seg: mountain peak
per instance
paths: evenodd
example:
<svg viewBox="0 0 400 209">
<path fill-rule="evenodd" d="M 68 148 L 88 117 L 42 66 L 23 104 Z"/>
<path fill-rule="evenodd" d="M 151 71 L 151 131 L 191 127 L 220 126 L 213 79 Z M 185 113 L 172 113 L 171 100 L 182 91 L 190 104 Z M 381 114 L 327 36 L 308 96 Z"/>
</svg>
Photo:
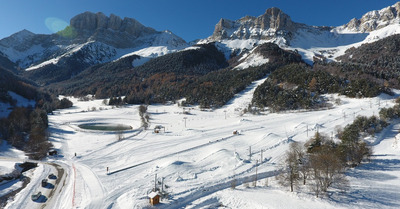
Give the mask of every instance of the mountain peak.
<svg viewBox="0 0 400 209">
<path fill-rule="evenodd" d="M 140 36 L 142 34 L 147 34 L 153 33 L 157 32 L 152 28 L 146 27 L 133 18 L 125 18 L 123 19 L 116 15 L 112 14 L 108 17 L 101 12 L 95 13 L 89 12 L 85 12 L 73 17 L 70 21 L 70 26 L 79 32 L 92 32 L 100 30 L 108 30 L 110 29 L 117 32 L 127 33 L 136 37 Z"/>
<path fill-rule="evenodd" d="M 20 31 L 15 33 L 8 37 L 1 40 L 0 41 L 3 41 L 8 39 L 12 39 L 14 41 L 19 40 L 23 40 L 27 38 L 29 38 L 35 35 L 34 33 L 28 30 L 24 29 Z"/>
<path fill-rule="evenodd" d="M 234 21 L 229 20 L 225 19 L 220 19 L 216 26 L 213 35 L 209 39 L 213 40 L 230 39 L 246 39 L 250 38 L 265 39 L 267 40 L 275 37 L 277 32 L 285 33 L 294 31 L 296 23 L 292 22 L 291 18 L 280 9 L 275 7 L 273 7 L 266 10 L 264 14 L 258 17 L 246 16 L 238 20 Z"/>
<path fill-rule="evenodd" d="M 281 9 L 274 7 L 267 9 L 265 14 L 261 16 L 258 18 L 262 17 L 264 20 L 264 24 L 268 24 L 269 22 L 269 28 L 272 28 L 276 30 L 277 31 L 284 29 L 285 30 L 292 31 L 293 29 L 294 24 L 291 19 L 289 15 L 285 14 Z M 266 26 L 263 27 L 266 28 Z"/>
<path fill-rule="evenodd" d="M 400 24 L 400 2 L 398 2 L 393 5 L 379 10 L 374 10 L 367 13 L 363 15 L 361 19 L 354 18 L 348 23 L 344 25 L 339 27 L 340 30 L 355 32 L 363 32 L 361 33 L 369 32 L 380 29 L 389 25 L 394 24 Z"/>
<path fill-rule="evenodd" d="M 35 36 L 35 34 L 25 29 L 23 30 L 13 34 L 10 36 L 0 40 L 0 46 L 5 46 L 3 47 L 11 48 L 15 47 L 19 49 L 19 50 L 23 50 L 26 44 L 23 43 L 28 42 Z M 21 45 L 18 47 L 16 47 L 16 45 Z"/>
<path fill-rule="evenodd" d="M 138 39 L 159 35 L 163 32 L 159 32 L 152 28 L 143 25 L 135 19 L 126 17 L 122 19 L 122 18 L 116 15 L 112 14 L 108 16 L 100 12 L 96 13 L 89 12 L 85 12 L 73 17 L 70 21 L 70 26 L 65 29 L 74 31 L 73 39 L 78 43 L 85 43 L 89 41 L 98 41 L 117 48 L 128 48 L 137 47 L 138 44 L 144 44 Z M 63 34 L 63 30 L 58 34 Z M 64 32 L 68 34 L 68 30 Z"/>
<path fill-rule="evenodd" d="M 19 37 L 20 35 L 23 36 L 29 36 L 36 35 L 34 33 L 26 29 L 24 29 L 12 35 L 17 35 L 17 33 Z"/>
</svg>

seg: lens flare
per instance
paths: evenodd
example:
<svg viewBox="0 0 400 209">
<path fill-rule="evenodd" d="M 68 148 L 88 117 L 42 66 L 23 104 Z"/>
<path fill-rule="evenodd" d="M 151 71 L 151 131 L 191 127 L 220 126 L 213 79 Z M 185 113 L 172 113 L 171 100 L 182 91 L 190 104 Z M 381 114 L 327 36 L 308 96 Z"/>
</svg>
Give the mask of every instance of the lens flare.
<svg viewBox="0 0 400 209">
<path fill-rule="evenodd" d="M 52 32 L 55 33 L 64 29 L 69 25 L 66 21 L 60 19 L 55 17 L 49 17 L 45 19 L 45 24 L 48 29 Z"/>
</svg>

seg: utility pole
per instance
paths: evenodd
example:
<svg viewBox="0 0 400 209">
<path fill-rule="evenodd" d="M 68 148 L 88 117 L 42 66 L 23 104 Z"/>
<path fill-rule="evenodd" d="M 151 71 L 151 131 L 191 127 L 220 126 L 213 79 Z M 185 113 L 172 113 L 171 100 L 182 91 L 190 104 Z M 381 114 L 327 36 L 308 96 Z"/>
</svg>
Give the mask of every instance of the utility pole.
<svg viewBox="0 0 400 209">
<path fill-rule="evenodd" d="M 157 174 L 155 174 L 155 180 L 154 187 L 154 191 L 157 191 Z"/>
<path fill-rule="evenodd" d="M 260 163 L 264 162 L 263 161 L 263 149 L 261 149 L 261 156 Z"/>
<path fill-rule="evenodd" d="M 251 150 L 251 146 L 249 146 L 249 159 L 251 162 L 251 154 L 252 156 Z"/>
<path fill-rule="evenodd" d="M 257 175 L 258 163 L 258 159 L 256 162 L 256 172 L 254 184 L 254 187 L 256 187 L 257 179 Z"/>
<path fill-rule="evenodd" d="M 186 127 L 186 121 L 187 117 L 182 118 L 184 119 L 185 129 Z"/>
<path fill-rule="evenodd" d="M 308 123 L 306 127 L 307 127 L 307 131 L 306 129 L 307 133 L 307 139 L 309 137 L 308 132 Z"/>
<path fill-rule="evenodd" d="M 164 191 L 163 189 L 164 187 L 164 181 L 165 177 L 162 177 L 162 182 L 161 189 L 161 193 L 165 192 Z"/>
</svg>

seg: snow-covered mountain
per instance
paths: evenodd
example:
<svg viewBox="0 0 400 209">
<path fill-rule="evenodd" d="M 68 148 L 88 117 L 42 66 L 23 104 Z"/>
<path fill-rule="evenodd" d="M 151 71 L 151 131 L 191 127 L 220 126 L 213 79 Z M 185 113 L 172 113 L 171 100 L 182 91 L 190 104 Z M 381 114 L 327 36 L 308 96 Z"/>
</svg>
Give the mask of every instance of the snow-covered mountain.
<svg viewBox="0 0 400 209">
<path fill-rule="evenodd" d="M 278 8 L 273 8 L 267 9 L 263 15 L 256 17 L 247 16 L 235 21 L 225 19 L 221 19 L 216 25 L 213 34 L 209 37 L 199 41 L 199 43 L 218 42 L 221 49 L 225 52 L 227 57 L 235 56 L 243 52 L 247 52 L 260 44 L 267 42 L 273 42 L 286 49 L 297 50 L 303 57 L 303 59 L 311 63 L 316 59 L 324 59 L 336 61 L 335 58 L 344 54 L 346 49 L 359 46 L 364 43 L 369 43 L 400 33 L 400 1 L 392 6 L 387 7 L 381 10 L 368 12 L 360 19 L 353 19 L 348 23 L 338 27 L 324 26 L 311 26 L 304 24 L 295 22 L 286 14 Z"/>
<path fill-rule="evenodd" d="M 144 48 L 162 46 L 171 51 L 189 46 L 182 38 L 181 38 L 169 31 L 157 31 L 151 28 L 146 27 L 134 19 L 130 18 L 121 18 L 112 14 L 108 17 L 102 13 L 96 13 L 86 12 L 76 16 L 71 19 L 70 24 L 66 29 L 55 34 L 47 35 L 40 35 L 24 30 L 14 34 L 9 37 L 0 40 L 0 53 L 18 65 L 18 66 L 27 70 L 34 70 L 42 68 L 51 64 L 61 66 L 65 63 L 70 62 L 70 59 L 79 57 L 80 60 L 72 60 L 86 66 L 107 62 L 114 60 L 124 55 Z M 78 54 L 80 56 L 73 56 Z"/>
<path fill-rule="evenodd" d="M 38 167 L 26 173 L 31 182 L 27 184 L 17 180 L 0 185 L 0 197 L 12 191 L 22 190 L 8 198 L 5 208 L 29 208 L 34 207 L 67 208 L 150 208 L 148 195 L 155 186 L 167 194 L 158 207 L 163 208 L 364 208 L 399 208 L 400 174 L 400 139 L 398 119 L 385 128 L 379 121 L 376 126 L 382 132 L 365 137 L 366 133 L 359 134 L 374 151 L 373 157 L 360 165 L 346 170 L 346 188 L 333 186 L 323 195 L 314 176 L 310 174 L 305 185 L 301 182 L 292 193 L 275 178 L 282 169 L 282 163 L 293 142 L 308 143 L 314 132 L 335 142 L 340 142 L 339 133 L 359 116 L 375 118 L 398 104 L 399 91 L 395 90 L 392 96 L 384 94 L 369 98 L 352 98 L 336 94 L 323 94 L 330 106 L 316 111 L 290 111 L 275 113 L 270 111 L 260 114 L 248 114 L 257 88 L 270 79 L 274 79 L 272 69 L 278 71 L 289 64 L 316 73 L 318 65 L 302 67 L 300 54 L 307 60 L 319 59 L 340 60 L 344 63 L 355 63 L 367 54 L 376 59 L 386 55 L 382 51 L 394 56 L 380 60 L 382 67 L 388 63 L 393 68 L 400 69 L 397 55 L 400 47 L 386 47 L 390 45 L 400 46 L 400 33 L 398 14 L 384 20 L 398 10 L 400 3 L 376 12 L 379 16 L 360 22 L 358 28 L 345 25 L 337 27 L 317 27 L 294 22 L 278 8 L 272 8 L 259 17 L 246 17 L 236 21 L 220 20 L 212 36 L 199 42 L 208 44 L 187 47 L 185 42 L 168 31 L 158 32 L 142 25 L 133 19 L 89 13 L 78 15 L 64 31 L 50 35 L 37 35 L 25 30 L 0 41 L 0 91 L 7 102 L 0 101 L 0 116 L 7 116 L 13 99 L 19 104 L 34 106 L 34 102 L 14 89 L 6 89 L 2 86 L 13 80 L 14 74 L 1 68 L 2 62 L 15 61 L 20 67 L 27 66 L 24 76 L 41 76 L 43 81 L 48 81 L 76 76 L 66 81 L 47 86 L 53 94 L 60 94 L 55 89 L 68 89 L 68 93 L 83 89 L 82 95 L 93 94 L 100 97 L 122 96 L 140 104 L 115 108 L 105 104 L 103 99 L 82 101 L 76 97 L 67 97 L 75 104 L 72 108 L 56 111 L 49 115 L 49 140 L 58 154 L 39 162 Z M 3 141 L 0 145 L 0 172 L 10 172 L 16 162 L 26 161 L 25 153 L 16 151 Z M 377 71 L 380 62 L 370 64 L 377 75 L 366 77 L 368 68 L 352 71 L 351 75 L 373 86 L 372 77 L 382 83 L 390 79 L 397 80 L 399 73 L 390 78 Z M 110 126 L 128 126 L 133 129 L 119 132 L 86 130 L 82 125 L 106 124 Z M 146 113 L 150 119 L 149 128 L 144 130 L 140 103 L 149 103 L 149 98 L 160 101 L 146 106 Z M 202 95 L 211 95 L 220 98 L 230 94 L 234 95 L 218 109 L 213 99 Z M 283 89 L 302 88 L 298 84 L 277 80 L 276 85 Z M 28 197 L 38 191 L 42 192 L 39 201 L 33 201 Z M 359 29 L 374 21 L 377 25 L 369 31 Z M 359 48 L 348 50 L 345 57 L 337 57 L 351 47 L 371 42 Z M 192 98 L 202 99 L 213 108 L 208 109 Z M 49 179 L 48 187 L 39 186 L 42 179 Z M 345 74 L 344 84 L 354 82 Z M 187 88 L 192 94 L 176 94 Z M 6 86 L 15 87 L 22 83 L 17 81 Z M 300 81 L 308 86 L 312 84 L 301 77 Z M 256 81 L 251 74 L 263 74 Z M 190 98 L 199 105 L 189 106 Z M 252 83 L 242 82 L 252 77 Z M 164 127 L 163 131 L 156 131 L 159 127 Z M 55 179 L 48 176 L 55 173 Z M 367 132 L 376 128 L 370 127 Z"/>
<path fill-rule="evenodd" d="M 223 39 L 233 40 L 236 39 L 254 39 L 269 40 L 275 38 L 279 36 L 289 38 L 294 31 L 299 27 L 303 25 L 293 22 L 289 16 L 281 11 L 279 8 L 268 8 L 263 16 L 255 17 L 247 16 L 235 21 L 224 19 L 220 20 L 215 27 L 214 34 L 208 39 L 215 41 Z"/>
<path fill-rule="evenodd" d="M 394 25 L 400 23 L 400 2 L 398 2 L 392 6 L 387 7 L 381 10 L 377 10 L 371 11 L 363 15 L 361 19 L 354 18 L 348 23 L 342 26 L 335 28 L 339 31 L 344 31 L 361 33 L 370 32 L 383 28 L 389 25 Z"/>
<path fill-rule="evenodd" d="M 157 31 L 143 25 L 133 18 L 121 18 L 115 15 L 106 16 L 102 13 L 85 12 L 72 18 L 67 28 L 55 34 L 47 35 L 40 35 L 24 30 L 0 40 L 0 55 L 3 60 L 11 60 L 16 66 L 26 70 L 25 76 L 45 85 L 50 83 L 68 79 L 72 77 L 88 67 L 98 64 L 114 61 L 120 58 L 135 55 L 133 66 L 138 66 L 155 57 L 178 51 L 191 46 L 182 39 L 169 31 Z M 239 56 L 233 67 L 238 70 L 247 67 L 260 65 L 267 62 L 268 58 L 253 53 L 255 48 L 265 42 L 274 42 L 282 48 L 298 52 L 306 62 L 311 64 L 316 60 L 338 61 L 335 59 L 344 54 L 347 49 L 380 40 L 389 36 L 400 33 L 400 2 L 391 6 L 375 11 L 368 12 L 359 19 L 353 19 L 341 26 L 311 26 L 293 21 L 288 15 L 278 8 L 268 8 L 264 14 L 257 17 L 246 16 L 238 20 L 221 19 L 216 25 L 213 33 L 210 37 L 200 40 L 196 44 L 213 43 L 224 53 L 227 59 Z"/>
</svg>

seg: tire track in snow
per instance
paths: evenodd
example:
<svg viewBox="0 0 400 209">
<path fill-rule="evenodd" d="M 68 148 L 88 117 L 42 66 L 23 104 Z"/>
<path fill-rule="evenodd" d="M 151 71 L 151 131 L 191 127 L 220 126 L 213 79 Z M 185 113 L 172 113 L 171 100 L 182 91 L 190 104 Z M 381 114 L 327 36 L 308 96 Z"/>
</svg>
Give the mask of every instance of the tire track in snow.
<svg viewBox="0 0 400 209">
<path fill-rule="evenodd" d="M 82 175 L 80 175 L 83 179 L 86 185 L 89 190 L 90 196 L 90 204 L 85 207 L 86 208 L 92 208 L 96 209 L 101 208 L 104 204 L 104 198 L 106 191 L 104 187 L 98 177 L 90 168 L 83 164 L 75 164 L 77 171 Z"/>
<path fill-rule="evenodd" d="M 65 180 L 67 175 L 65 169 L 61 164 L 54 162 L 48 162 L 33 160 L 28 160 L 27 162 L 37 163 L 43 166 L 42 170 L 36 171 L 41 173 L 31 181 L 31 179 L 27 177 L 29 182 L 20 190 L 26 190 L 30 192 L 21 192 L 23 196 L 18 199 L 24 200 L 16 208 L 40 208 L 44 209 L 49 208 L 54 208 L 54 204 L 60 197 L 56 197 L 55 194 L 61 195 L 60 194 L 65 184 Z M 54 188 L 49 191 L 47 189 L 43 189 L 40 183 L 40 179 L 46 179 L 48 174 L 54 172 L 55 169 L 57 174 L 57 178 L 55 181 Z M 31 202 L 31 195 L 37 191 L 41 191 L 43 197 L 41 197 L 42 201 L 44 200 L 44 202 Z M 19 162 L 24 161 L 27 159 L 9 158 L 1 158 L 0 160 L 9 160 Z M 59 184 L 63 182 L 63 185 Z M 14 206 L 9 206 L 12 208 Z"/>
<path fill-rule="evenodd" d="M 51 190 L 49 195 L 48 197 L 48 201 L 45 203 L 43 208 L 52 208 L 56 207 L 54 206 L 57 201 L 60 197 L 64 186 L 65 186 L 65 182 L 67 177 L 66 169 L 60 164 L 54 163 L 46 163 L 52 166 L 56 169 L 57 177 L 55 181 L 54 189 Z M 58 195 L 58 197 L 54 196 L 57 195 Z"/>
<path fill-rule="evenodd" d="M 76 183 L 76 169 L 74 164 L 72 164 L 74 174 L 73 185 L 73 192 L 72 205 L 74 208 L 75 204 L 75 197 Z"/>
</svg>

